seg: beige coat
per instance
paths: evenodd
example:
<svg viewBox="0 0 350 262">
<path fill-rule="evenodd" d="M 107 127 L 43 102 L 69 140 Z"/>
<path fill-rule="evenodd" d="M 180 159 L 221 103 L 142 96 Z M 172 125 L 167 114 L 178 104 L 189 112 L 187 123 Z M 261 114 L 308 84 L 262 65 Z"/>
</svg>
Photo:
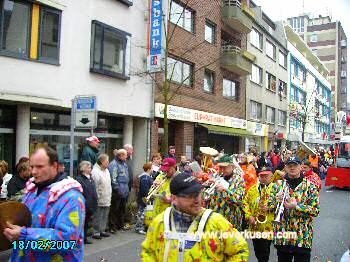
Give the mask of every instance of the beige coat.
<svg viewBox="0 0 350 262">
<path fill-rule="evenodd" d="M 100 166 L 97 164 L 95 164 L 92 171 L 92 178 L 94 181 L 96 186 L 96 190 L 98 197 L 98 206 L 107 207 L 111 206 L 111 197 L 112 193 L 111 180 L 110 174 L 108 168 L 104 170 L 102 170 Z"/>
</svg>

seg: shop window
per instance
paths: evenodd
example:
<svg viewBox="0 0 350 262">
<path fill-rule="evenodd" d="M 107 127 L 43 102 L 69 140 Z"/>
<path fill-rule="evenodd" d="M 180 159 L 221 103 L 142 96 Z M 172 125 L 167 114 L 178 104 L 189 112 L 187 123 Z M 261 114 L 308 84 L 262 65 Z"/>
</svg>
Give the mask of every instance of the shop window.
<svg viewBox="0 0 350 262">
<path fill-rule="evenodd" d="M 61 16 L 61 11 L 55 9 L 25 1 L 13 0 L 0 0 L 0 54 L 21 58 L 35 60 L 56 64 L 58 64 L 59 60 L 60 24 Z"/>
<path fill-rule="evenodd" d="M 91 54 L 91 58 L 90 71 L 106 75 L 117 78 L 125 79 L 125 80 L 129 79 L 130 41 L 131 35 L 125 32 L 97 21 L 92 22 Z"/>
</svg>

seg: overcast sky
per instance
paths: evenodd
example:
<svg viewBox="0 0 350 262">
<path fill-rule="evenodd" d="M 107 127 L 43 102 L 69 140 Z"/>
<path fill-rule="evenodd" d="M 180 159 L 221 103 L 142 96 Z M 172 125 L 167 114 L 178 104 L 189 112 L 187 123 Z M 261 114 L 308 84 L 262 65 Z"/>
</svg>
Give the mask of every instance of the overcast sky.
<svg viewBox="0 0 350 262">
<path fill-rule="evenodd" d="M 273 20 L 286 20 L 287 17 L 297 16 L 303 13 L 310 13 L 315 16 L 322 15 L 330 15 L 333 21 L 339 20 L 341 23 L 344 29 L 348 39 L 348 44 L 350 41 L 350 0 L 282 0 L 253 0 L 256 4 L 262 6 L 263 11 Z M 347 82 L 349 87 L 350 73 L 350 63 L 348 59 L 348 77 Z M 348 102 L 350 102 L 350 90 L 348 87 Z M 350 58 L 350 49 L 348 46 L 348 58 Z"/>
</svg>

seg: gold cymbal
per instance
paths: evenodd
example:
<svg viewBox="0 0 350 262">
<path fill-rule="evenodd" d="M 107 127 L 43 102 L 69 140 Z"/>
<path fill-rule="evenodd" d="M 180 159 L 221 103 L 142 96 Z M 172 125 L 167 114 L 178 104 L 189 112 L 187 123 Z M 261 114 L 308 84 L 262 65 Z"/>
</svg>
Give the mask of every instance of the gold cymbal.
<svg viewBox="0 0 350 262">
<path fill-rule="evenodd" d="M 6 227 L 6 222 L 9 222 L 14 225 L 30 227 L 32 220 L 31 212 L 25 204 L 19 202 L 13 201 L 6 201 L 0 203 L 0 251 L 6 250 L 11 248 L 12 244 L 8 241 L 3 232 Z"/>
</svg>

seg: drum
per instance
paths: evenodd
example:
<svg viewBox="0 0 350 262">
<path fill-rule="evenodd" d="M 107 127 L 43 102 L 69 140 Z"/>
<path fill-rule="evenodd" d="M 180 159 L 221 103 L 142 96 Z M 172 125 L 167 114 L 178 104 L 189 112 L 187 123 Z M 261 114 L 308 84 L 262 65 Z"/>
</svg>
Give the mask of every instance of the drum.
<svg viewBox="0 0 350 262">
<path fill-rule="evenodd" d="M 153 214 L 154 206 L 152 205 L 147 205 L 146 207 L 144 220 L 144 224 L 148 227 L 149 227 L 153 219 Z"/>
<path fill-rule="evenodd" d="M 0 203 L 0 252 L 11 248 L 12 244 L 8 241 L 3 232 L 6 227 L 6 222 L 8 222 L 15 225 L 29 227 L 31 226 L 32 220 L 31 212 L 30 211 L 25 204 L 19 202 L 13 201 L 6 201 Z"/>
</svg>

